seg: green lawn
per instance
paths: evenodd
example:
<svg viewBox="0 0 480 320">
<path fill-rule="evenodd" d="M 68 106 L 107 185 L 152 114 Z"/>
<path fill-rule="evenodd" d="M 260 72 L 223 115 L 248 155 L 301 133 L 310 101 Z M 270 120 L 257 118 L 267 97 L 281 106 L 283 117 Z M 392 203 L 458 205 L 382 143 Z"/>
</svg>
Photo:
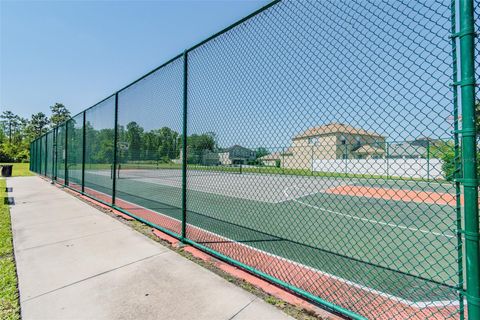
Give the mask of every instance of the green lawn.
<svg viewBox="0 0 480 320">
<path fill-rule="evenodd" d="M 0 167 L 2 165 L 9 164 L 13 165 L 12 177 L 13 176 L 15 177 L 20 176 L 31 176 L 35 175 L 29 170 L 29 163 L 0 163 Z"/>
<path fill-rule="evenodd" d="M 17 287 L 17 278 L 13 254 L 12 237 L 10 215 L 8 206 L 4 204 L 3 198 L 6 197 L 5 188 L 6 186 L 5 179 L 0 179 L 0 193 L 2 200 L 0 203 L 0 319 L 20 319 L 19 308 L 19 299 Z"/>
</svg>

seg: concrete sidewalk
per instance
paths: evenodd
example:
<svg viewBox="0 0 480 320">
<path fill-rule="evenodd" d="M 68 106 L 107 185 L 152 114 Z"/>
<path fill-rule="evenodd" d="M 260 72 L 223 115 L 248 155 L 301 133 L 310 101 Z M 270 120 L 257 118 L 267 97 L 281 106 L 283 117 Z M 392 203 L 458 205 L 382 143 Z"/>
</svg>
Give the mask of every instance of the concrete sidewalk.
<svg viewBox="0 0 480 320">
<path fill-rule="evenodd" d="M 11 206 L 11 211 L 16 261 L 19 279 L 20 299 L 23 319 L 237 319 L 291 319 L 287 315 L 260 299 L 143 235 L 43 180 L 37 177 L 20 177 L 7 179 L 7 185 L 14 190 L 8 195 L 14 198 L 16 204 Z"/>
</svg>

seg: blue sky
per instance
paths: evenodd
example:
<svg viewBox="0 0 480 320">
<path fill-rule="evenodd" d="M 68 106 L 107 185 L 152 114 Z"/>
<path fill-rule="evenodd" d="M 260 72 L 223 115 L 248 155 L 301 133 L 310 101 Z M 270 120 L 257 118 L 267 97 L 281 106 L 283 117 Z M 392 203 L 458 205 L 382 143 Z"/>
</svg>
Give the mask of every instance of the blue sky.
<svg viewBox="0 0 480 320">
<path fill-rule="evenodd" d="M 292 137 L 309 128 L 333 122 L 340 122 L 381 134 L 389 141 L 412 140 L 419 137 L 443 138 L 451 136 L 452 123 L 449 119 L 452 112 L 451 75 L 450 12 L 448 0 L 434 0 L 405 3 L 390 1 L 375 2 L 356 0 L 339 4 L 336 0 L 314 1 L 284 0 L 242 24 L 190 52 L 188 58 L 188 133 L 215 132 L 221 146 L 239 144 L 249 147 L 265 146 L 273 150 L 289 146 Z M 8 107 L 25 117 L 35 111 L 48 111 L 48 106 L 57 101 L 65 103 L 74 114 L 92 105 L 196 43 L 267 3 L 267 1 L 232 1 L 217 2 L 192 1 L 162 2 L 64 2 L 2 3 L 2 84 L 0 105 Z M 119 123 L 124 125 L 133 120 L 147 130 L 167 126 L 180 132 L 182 126 L 183 62 L 179 59 L 125 90 L 119 93 Z M 112 103 L 108 101 L 86 115 L 99 128 L 113 126 Z"/>
<path fill-rule="evenodd" d="M 99 101 L 182 51 L 268 3 L 268 0 L 177 1 L 0 1 L 0 111 L 9 109 L 24 117 L 29 117 L 32 113 L 42 111 L 49 114 L 49 106 L 56 102 L 63 102 L 75 114 Z"/>
</svg>

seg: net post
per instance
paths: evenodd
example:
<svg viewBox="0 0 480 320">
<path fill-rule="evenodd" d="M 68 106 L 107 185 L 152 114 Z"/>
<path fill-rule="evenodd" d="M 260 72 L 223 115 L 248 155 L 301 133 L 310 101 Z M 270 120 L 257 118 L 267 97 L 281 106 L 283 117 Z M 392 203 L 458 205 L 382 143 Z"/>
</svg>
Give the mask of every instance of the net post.
<svg viewBox="0 0 480 320">
<path fill-rule="evenodd" d="M 480 264 L 479 231 L 478 202 L 478 182 L 477 171 L 476 142 L 475 98 L 474 43 L 474 11 L 473 0 L 460 0 L 459 6 L 460 20 L 460 28 L 458 36 L 460 48 L 460 65 L 461 77 L 459 85 L 461 92 L 462 123 L 461 134 L 463 154 L 463 177 L 461 181 L 464 188 L 464 229 L 466 261 L 466 292 L 468 313 L 468 317 L 472 319 L 480 319 Z"/>
<path fill-rule="evenodd" d="M 187 201 L 186 197 L 187 175 L 187 115 L 188 81 L 188 51 L 186 50 L 183 54 L 183 124 L 182 133 L 183 137 L 182 150 L 182 202 L 181 237 L 181 241 L 184 242 L 186 238 L 186 235 Z"/>
<path fill-rule="evenodd" d="M 81 187 L 81 191 L 85 193 L 85 170 L 86 150 L 86 113 L 84 110 L 83 115 L 82 135 L 82 168 Z"/>
<path fill-rule="evenodd" d="M 115 205 L 116 195 L 117 165 L 117 155 L 118 133 L 118 92 L 116 92 L 115 95 L 115 99 L 114 120 L 114 138 L 113 155 L 112 186 L 112 205 Z"/>
<path fill-rule="evenodd" d="M 427 156 L 426 154 L 427 160 L 427 181 L 431 180 L 430 179 L 430 141 L 431 140 L 427 139 Z"/>
</svg>

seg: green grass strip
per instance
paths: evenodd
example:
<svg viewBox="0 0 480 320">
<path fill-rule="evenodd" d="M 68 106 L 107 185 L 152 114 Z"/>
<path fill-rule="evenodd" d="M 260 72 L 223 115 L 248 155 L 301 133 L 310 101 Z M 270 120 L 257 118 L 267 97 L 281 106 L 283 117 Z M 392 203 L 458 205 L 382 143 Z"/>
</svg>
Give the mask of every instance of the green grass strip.
<svg viewBox="0 0 480 320">
<path fill-rule="evenodd" d="M 29 163 L 0 163 L 0 167 L 2 165 L 13 165 L 12 175 L 13 177 L 22 176 L 32 176 L 35 174 L 29 171 Z"/>
<path fill-rule="evenodd" d="M 20 313 L 19 298 L 17 286 L 17 277 L 13 252 L 12 237 L 9 207 L 4 203 L 3 199 L 7 196 L 5 192 L 6 183 L 5 179 L 0 179 L 0 193 L 1 197 L 0 208 L 0 319 L 11 320 L 16 319 L 20 319 Z"/>
</svg>

